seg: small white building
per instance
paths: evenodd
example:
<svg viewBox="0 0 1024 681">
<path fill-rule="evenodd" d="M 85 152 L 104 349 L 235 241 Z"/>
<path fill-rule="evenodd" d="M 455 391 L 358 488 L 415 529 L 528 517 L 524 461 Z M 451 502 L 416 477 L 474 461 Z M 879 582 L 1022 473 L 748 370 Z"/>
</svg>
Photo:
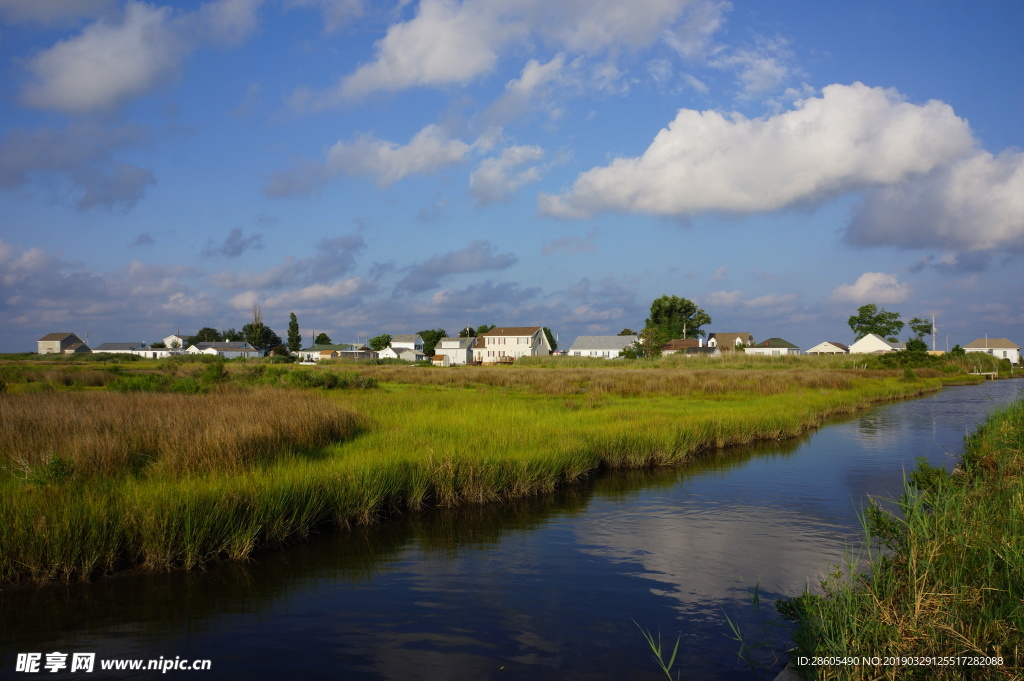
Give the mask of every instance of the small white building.
<svg viewBox="0 0 1024 681">
<path fill-rule="evenodd" d="M 988 354 L 1001 359 L 1009 359 L 1011 363 L 1016 364 L 1020 362 L 1020 347 L 1008 339 L 1004 338 L 985 338 L 975 340 L 962 347 L 967 352 L 980 352 Z"/>
<path fill-rule="evenodd" d="M 191 345 L 187 351 L 190 354 L 204 354 L 223 357 L 226 359 L 247 358 L 261 357 L 261 352 L 246 342 L 232 342 L 222 341 L 220 342 L 202 342 Z"/>
<path fill-rule="evenodd" d="M 474 362 L 483 364 L 506 363 L 525 356 L 547 356 L 551 354 L 551 348 L 543 328 L 543 327 L 497 327 L 485 333 L 478 335 L 472 349 Z"/>
<path fill-rule="evenodd" d="M 578 336 L 568 351 L 568 356 L 581 357 L 619 358 L 621 351 L 635 343 L 638 337 L 634 334 L 624 336 Z"/>
<path fill-rule="evenodd" d="M 424 361 L 426 357 L 422 350 L 415 350 L 410 348 L 400 347 L 397 348 L 393 345 L 377 352 L 377 359 L 400 359 L 411 362 Z"/>
<path fill-rule="evenodd" d="M 849 346 L 849 354 L 875 354 L 900 351 L 905 350 L 905 344 L 898 342 L 894 343 L 887 340 L 878 335 L 869 333 Z"/>
<path fill-rule="evenodd" d="M 444 337 L 440 339 L 435 347 L 434 364 L 444 366 L 465 365 L 472 362 L 472 348 L 475 341 L 475 337 Z M 441 356 L 446 357 L 448 362 L 439 358 Z"/>
<path fill-rule="evenodd" d="M 848 354 L 850 350 L 848 346 L 842 343 L 831 341 L 825 341 L 813 347 L 805 353 L 809 355 L 830 354 Z"/>
<path fill-rule="evenodd" d="M 801 351 L 799 347 L 780 338 L 772 337 L 753 346 L 745 348 L 744 353 L 750 355 L 776 356 L 791 355 L 799 355 Z"/>
</svg>

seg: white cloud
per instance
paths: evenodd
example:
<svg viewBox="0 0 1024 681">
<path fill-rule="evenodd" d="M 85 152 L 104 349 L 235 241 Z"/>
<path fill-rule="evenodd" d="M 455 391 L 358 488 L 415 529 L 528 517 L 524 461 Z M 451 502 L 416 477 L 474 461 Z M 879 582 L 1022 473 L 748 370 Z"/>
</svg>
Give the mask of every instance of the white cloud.
<svg viewBox="0 0 1024 681">
<path fill-rule="evenodd" d="M 541 169 L 535 165 L 520 169 L 520 167 L 542 158 L 545 152 L 538 146 L 512 146 L 503 149 L 500 156 L 484 158 L 470 176 L 470 191 L 479 203 L 494 203 L 508 200 L 517 189 L 525 184 L 538 181 L 541 176 Z"/>
<path fill-rule="evenodd" d="M 742 291 L 738 290 L 728 291 L 723 290 L 710 293 L 707 297 L 707 305 L 734 306 L 738 305 L 742 299 Z"/>
<path fill-rule="evenodd" d="M 864 272 L 853 284 L 841 285 L 832 292 L 830 298 L 835 301 L 858 303 L 866 303 L 870 302 L 882 304 L 903 302 L 909 298 L 912 292 L 910 285 L 906 283 L 901 283 L 895 275 L 878 272 Z"/>
<path fill-rule="evenodd" d="M 540 206 L 543 213 L 565 217 L 585 217 L 605 210 L 682 216 L 708 211 L 751 212 L 775 210 L 798 203 L 823 200 L 854 190 L 897 182 L 969 153 L 975 143 L 968 126 L 947 104 L 933 100 L 921 106 L 905 102 L 896 91 L 856 84 L 827 86 L 820 97 L 798 101 L 794 110 L 765 119 L 748 119 L 739 114 L 728 116 L 712 111 L 681 110 L 668 128 L 661 130 L 641 157 L 615 159 L 610 165 L 583 172 L 564 196 L 541 195 Z"/>
<path fill-rule="evenodd" d="M 28 62 L 28 69 L 35 78 L 24 90 L 22 99 L 29 106 L 78 114 L 112 109 L 130 99 L 144 94 L 175 77 L 185 56 L 197 46 L 201 39 L 217 42 L 238 43 L 255 31 L 257 25 L 256 10 L 264 0 L 214 0 L 203 5 L 193 14 L 176 14 L 170 7 L 157 7 L 140 2 L 127 2 L 119 22 L 101 18 L 85 27 L 78 35 L 62 41 L 37 55 Z"/>
<path fill-rule="evenodd" d="M 363 0 L 288 0 L 287 6 L 292 7 L 310 6 L 320 8 L 323 14 L 326 32 L 331 33 L 335 32 L 352 19 L 362 16 L 364 12 Z"/>
<path fill-rule="evenodd" d="M 374 175 L 380 185 L 389 185 L 411 174 L 428 174 L 442 167 L 460 162 L 469 154 L 473 146 L 462 141 L 449 138 L 439 126 L 432 124 L 422 128 L 405 146 L 367 136 L 351 142 L 338 142 L 328 152 L 326 165 L 331 174 L 343 173 L 352 175 L 361 174 Z"/>
<path fill-rule="evenodd" d="M 890 245 L 911 248 L 931 248 L 970 251 L 1005 249 L 1019 253 L 1024 252 L 1024 152 L 1011 149 L 996 156 L 981 150 L 925 176 L 870 192 L 848 226 L 846 240 L 857 245 Z"/>
</svg>

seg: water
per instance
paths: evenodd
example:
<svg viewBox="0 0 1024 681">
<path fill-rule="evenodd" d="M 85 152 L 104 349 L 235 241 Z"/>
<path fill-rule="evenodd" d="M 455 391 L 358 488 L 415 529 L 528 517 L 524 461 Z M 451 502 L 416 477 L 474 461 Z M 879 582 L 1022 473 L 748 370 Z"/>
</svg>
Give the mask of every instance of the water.
<svg viewBox="0 0 1024 681">
<path fill-rule="evenodd" d="M 896 497 L 917 456 L 952 469 L 965 435 L 995 407 L 1019 396 L 1020 382 L 1004 381 L 949 389 L 931 397 L 879 407 L 796 440 L 734 450 L 682 470 L 610 474 L 555 496 L 503 506 L 439 511 L 348 533 L 329 534 L 302 546 L 261 554 L 253 561 L 187 574 L 119 576 L 84 585 L 10 589 L 0 592 L 0 678 L 33 678 L 14 671 L 17 653 L 96 652 L 97 668 L 92 674 L 44 673 L 47 678 L 152 678 L 160 672 L 100 671 L 98 661 L 116 659 L 210 659 L 210 671 L 169 671 L 170 676 L 204 679 L 466 680 L 493 679 L 663 679 L 636 624 L 659 633 L 669 649 L 679 636 L 681 678 L 727 680 L 756 678 L 740 658 L 726 616 L 739 625 L 748 643 L 766 641 L 784 650 L 786 632 L 761 624 L 776 621 L 769 601 L 759 617 L 750 600 L 755 584 L 766 602 L 812 585 L 860 541 L 857 513 L 868 496 Z M 759 660 L 768 665 L 775 659 L 763 650 Z"/>
</svg>

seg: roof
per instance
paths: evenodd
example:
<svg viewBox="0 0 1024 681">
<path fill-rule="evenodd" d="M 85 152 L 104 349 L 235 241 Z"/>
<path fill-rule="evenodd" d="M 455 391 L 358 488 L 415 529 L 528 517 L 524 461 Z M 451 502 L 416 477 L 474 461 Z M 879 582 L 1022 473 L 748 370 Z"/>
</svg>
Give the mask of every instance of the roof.
<svg viewBox="0 0 1024 681">
<path fill-rule="evenodd" d="M 627 336 L 578 336 L 573 343 L 570 350 L 612 350 L 619 351 L 624 349 L 635 342 L 637 337 L 633 335 Z"/>
<path fill-rule="evenodd" d="M 143 342 L 115 342 L 111 343 L 104 343 L 94 348 L 94 352 L 99 352 L 115 350 L 132 350 L 145 348 L 146 344 Z"/>
<path fill-rule="evenodd" d="M 848 346 L 842 343 L 834 341 L 824 341 L 818 345 L 821 345 L 827 343 L 837 347 L 845 351 L 849 350 Z"/>
<path fill-rule="evenodd" d="M 70 336 L 75 336 L 75 334 L 68 332 L 60 332 L 56 333 L 50 333 L 37 340 L 41 342 L 46 341 L 57 341 L 62 340 Z"/>
<path fill-rule="evenodd" d="M 327 350 L 332 351 L 341 351 L 348 350 L 351 346 L 351 344 L 314 344 L 299 351 L 302 352 L 319 352 Z"/>
<path fill-rule="evenodd" d="M 496 328 L 479 335 L 484 336 L 531 336 L 543 328 L 539 326 L 531 327 L 506 327 Z"/>
<path fill-rule="evenodd" d="M 753 337 L 751 333 L 747 332 L 731 332 L 729 333 L 709 333 L 707 338 L 709 343 L 712 339 L 716 339 L 716 344 L 721 348 L 730 350 L 736 347 L 738 339 L 743 346 L 749 342 L 753 342 Z"/>
<path fill-rule="evenodd" d="M 397 334 L 392 336 L 392 343 L 396 342 L 413 343 L 418 339 L 422 342 L 422 338 L 417 334 Z"/>
<path fill-rule="evenodd" d="M 245 341 L 237 342 L 220 341 L 222 342 L 204 342 L 194 343 L 193 346 L 201 350 L 210 348 L 223 349 L 246 349 L 251 350 L 255 349 Z"/>
<path fill-rule="evenodd" d="M 977 339 L 964 346 L 965 349 L 987 349 L 991 348 L 1006 349 L 1020 349 L 1020 347 L 1008 339 L 1004 338 L 989 338 L 987 339 Z"/>
<path fill-rule="evenodd" d="M 871 338 L 889 346 L 893 350 L 905 350 L 905 344 L 898 342 L 891 342 L 884 338 L 874 333 L 870 333 L 855 341 L 854 345 L 866 339 Z"/>
<path fill-rule="evenodd" d="M 662 346 L 662 353 L 669 353 L 676 352 L 690 348 L 700 347 L 700 342 L 696 339 L 688 338 L 686 339 L 674 339 Z"/>
<path fill-rule="evenodd" d="M 773 337 L 755 345 L 754 348 L 786 348 L 790 349 L 794 348 L 799 349 L 799 346 L 793 344 L 780 338 Z"/>
<path fill-rule="evenodd" d="M 435 351 L 440 350 L 463 349 L 470 348 L 475 340 L 475 337 L 443 337 L 438 342 Z"/>
</svg>

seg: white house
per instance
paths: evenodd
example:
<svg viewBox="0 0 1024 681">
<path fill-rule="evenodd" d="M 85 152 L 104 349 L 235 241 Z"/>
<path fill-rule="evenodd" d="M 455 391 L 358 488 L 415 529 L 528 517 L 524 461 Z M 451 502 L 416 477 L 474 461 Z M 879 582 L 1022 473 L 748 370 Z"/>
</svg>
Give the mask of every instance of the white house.
<svg viewBox="0 0 1024 681">
<path fill-rule="evenodd" d="M 150 346 L 142 349 L 137 349 L 132 353 L 144 358 L 155 359 L 164 359 L 175 356 L 186 354 L 186 351 L 182 348 L 155 348 Z"/>
<path fill-rule="evenodd" d="M 578 336 L 570 348 L 568 354 L 575 357 L 585 357 L 618 358 L 622 350 L 636 342 L 637 335 L 628 335 L 624 336 Z"/>
<path fill-rule="evenodd" d="M 465 365 L 472 362 L 473 352 L 472 348 L 475 341 L 475 337 L 444 337 L 440 339 L 435 347 L 434 363 L 442 366 L 457 365 Z M 447 357 L 447 363 L 443 360 L 439 359 L 439 356 Z"/>
<path fill-rule="evenodd" d="M 873 354 L 892 352 L 905 350 L 905 344 L 898 342 L 894 343 L 887 340 L 878 335 L 869 333 L 849 346 L 849 354 Z"/>
<path fill-rule="evenodd" d="M 493 329 L 477 336 L 472 349 L 474 362 L 489 364 L 511 362 L 523 356 L 547 356 L 551 354 L 551 348 L 542 327 L 502 327 Z"/>
<path fill-rule="evenodd" d="M 377 352 L 377 359 L 400 359 L 413 362 L 419 361 L 423 361 L 426 357 L 422 350 L 415 350 L 410 348 L 400 347 L 397 348 L 393 345 Z"/>
<path fill-rule="evenodd" d="M 162 341 L 167 348 L 184 350 L 188 347 L 190 336 L 183 335 L 176 333 L 165 337 Z"/>
<path fill-rule="evenodd" d="M 226 359 L 260 357 L 262 353 L 246 342 L 232 342 L 223 341 L 219 342 L 202 342 L 191 345 L 187 351 L 190 354 L 205 354 L 223 357 Z"/>
<path fill-rule="evenodd" d="M 1020 362 L 1020 347 L 1008 339 L 1004 338 L 985 338 L 975 340 L 962 347 L 967 352 L 980 352 L 988 354 L 1001 359 L 1009 359 L 1011 363 L 1016 364 Z"/>
<path fill-rule="evenodd" d="M 407 349 L 417 351 L 423 353 L 423 339 L 417 334 L 397 334 L 392 336 L 390 347 L 396 350 Z"/>
<path fill-rule="evenodd" d="M 770 356 L 799 355 L 800 351 L 799 347 L 780 338 L 772 337 L 753 346 L 745 348 L 744 354 Z"/>
<path fill-rule="evenodd" d="M 813 347 L 805 353 L 809 355 L 830 354 L 846 354 L 850 351 L 849 346 L 835 341 L 825 341 Z"/>
<path fill-rule="evenodd" d="M 754 337 L 749 332 L 741 332 L 737 333 L 732 332 L 728 333 L 708 333 L 706 347 L 717 347 L 723 352 L 747 348 L 754 345 Z"/>
</svg>

